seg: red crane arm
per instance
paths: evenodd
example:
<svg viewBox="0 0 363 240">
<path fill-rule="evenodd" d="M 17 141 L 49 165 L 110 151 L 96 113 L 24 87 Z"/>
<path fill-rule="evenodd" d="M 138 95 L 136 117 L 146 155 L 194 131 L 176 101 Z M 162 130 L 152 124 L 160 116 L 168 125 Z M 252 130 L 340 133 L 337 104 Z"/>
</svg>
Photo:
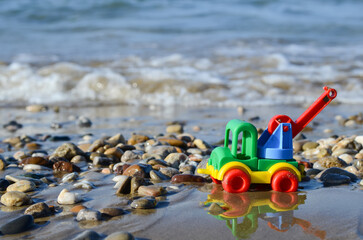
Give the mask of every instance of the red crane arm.
<svg viewBox="0 0 363 240">
<path fill-rule="evenodd" d="M 298 133 L 302 131 L 303 128 L 307 126 L 309 122 L 313 119 L 338 95 L 335 89 L 325 86 L 324 88 L 325 92 L 294 122 L 289 116 L 283 115 L 277 115 L 272 118 L 269 122 L 268 127 L 268 131 L 271 135 L 280 123 L 290 123 L 292 126 L 292 137 L 294 138 Z"/>
</svg>

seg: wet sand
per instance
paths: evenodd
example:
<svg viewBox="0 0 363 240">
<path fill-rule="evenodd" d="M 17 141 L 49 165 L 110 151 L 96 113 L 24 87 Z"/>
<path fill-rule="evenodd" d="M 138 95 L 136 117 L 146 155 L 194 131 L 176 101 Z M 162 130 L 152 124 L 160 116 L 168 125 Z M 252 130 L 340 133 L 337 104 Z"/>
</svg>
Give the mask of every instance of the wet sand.
<svg viewBox="0 0 363 240">
<path fill-rule="evenodd" d="M 235 219 L 239 224 L 233 232 L 227 226 L 225 220 L 221 220 L 210 214 L 204 205 L 215 186 L 211 184 L 199 185 L 176 185 L 177 189 L 169 192 L 164 201 L 159 202 L 155 209 L 147 210 L 131 209 L 128 205 L 129 198 L 115 195 L 112 179 L 114 175 L 106 175 L 91 171 L 86 175 L 97 187 L 92 190 L 74 189 L 70 183 L 41 189 L 31 194 L 35 202 L 44 201 L 48 204 L 58 206 L 56 200 L 59 193 L 64 187 L 69 187 L 87 198 L 82 204 L 88 208 L 99 209 L 105 207 L 120 207 L 127 211 L 125 215 L 104 221 L 83 223 L 75 221 L 73 214 L 69 214 L 68 209 L 72 206 L 65 206 L 54 216 L 36 220 L 37 228 L 20 234 L 0 236 L 4 239 L 70 239 L 86 229 L 91 229 L 105 236 L 117 231 L 123 230 L 132 233 L 137 239 L 235 239 L 236 231 L 248 238 L 257 239 L 357 239 L 362 238 L 363 207 L 362 203 L 363 195 L 362 188 L 356 183 L 334 187 L 325 188 L 315 180 L 301 183 L 298 195 L 306 198 L 303 203 L 290 206 L 293 210 L 267 209 L 271 202 L 271 194 L 261 199 L 268 204 L 255 206 L 252 200 L 244 207 L 251 209 Z M 133 132 L 141 133 L 152 136 L 165 132 L 167 121 L 187 121 L 184 130 L 212 144 L 223 139 L 225 123 L 234 118 L 249 120 L 258 127 L 265 127 L 270 117 L 276 114 L 286 114 L 295 119 L 303 112 L 304 108 L 289 106 L 284 107 L 247 109 L 241 116 L 236 109 L 211 109 L 203 108 L 187 109 L 183 108 L 167 109 L 136 108 L 131 106 L 113 107 L 61 109 L 59 113 L 51 111 L 30 114 L 23 109 L 0 109 L 4 125 L 8 120 L 15 119 L 24 125 L 14 134 L 1 129 L 2 138 L 26 134 L 32 136 L 36 134 L 67 135 L 71 137 L 71 141 L 75 143 L 81 142 L 84 134 L 93 133 L 92 140 L 105 136 L 121 133 L 128 139 Z M 338 113 L 346 117 L 360 112 L 360 106 L 328 106 L 312 123 L 313 131 L 304 133 L 308 139 L 314 140 L 332 135 L 362 135 L 363 131 L 362 124 L 351 128 L 340 126 L 334 118 Z M 0 219 L 1 225 L 11 219 L 21 215 L 25 207 L 10 208 L 2 205 L 0 209 Z M 94 124 L 89 128 L 78 128 L 74 119 L 80 115 L 88 116 Z M 43 142 L 42 149 L 52 152 L 61 142 Z M 13 167 L 0 172 L 0 179 L 9 174 L 18 174 L 23 171 Z M 256 220 L 253 224 L 256 229 L 251 230 L 251 223 L 242 224 L 245 218 L 251 218 Z M 61 123 L 63 127 L 55 130 L 50 128 L 51 121 Z M 248 192 L 249 198 L 254 200 L 260 192 Z M 200 126 L 203 130 L 196 132 L 192 131 L 194 126 Z M 170 181 L 157 184 L 167 187 L 171 186 Z M 2 153 L 5 157 L 12 155 L 15 151 Z M 283 227 L 283 231 L 276 230 L 271 225 Z M 324 129 L 332 129 L 330 133 L 324 133 Z"/>
</svg>

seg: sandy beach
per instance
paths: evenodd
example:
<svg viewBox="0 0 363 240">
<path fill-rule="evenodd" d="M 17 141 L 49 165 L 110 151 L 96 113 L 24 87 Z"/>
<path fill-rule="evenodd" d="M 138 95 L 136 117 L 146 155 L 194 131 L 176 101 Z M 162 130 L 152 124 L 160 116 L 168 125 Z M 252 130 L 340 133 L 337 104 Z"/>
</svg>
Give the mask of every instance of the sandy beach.
<svg viewBox="0 0 363 240">
<path fill-rule="evenodd" d="M 298 3 L 286 0 L 271 1 L 259 0 L 246 1 L 96 0 L 83 1 L 49 0 L 17 1 L 3 0 L 0 7 L 0 239 L 90 239 L 95 240 L 140 239 L 362 239 L 363 235 L 363 107 L 363 35 L 362 2 L 353 0 L 339 1 L 307 0 Z M 224 145 L 226 124 L 233 119 L 244 120 L 256 127 L 255 139 L 267 128 L 270 120 L 276 115 L 285 114 L 295 121 L 323 92 L 324 85 L 337 90 L 337 96 L 293 141 L 293 152 L 286 162 L 293 158 L 305 168 L 296 192 L 284 193 L 273 191 L 269 185 L 254 184 L 244 193 L 228 193 L 209 176 L 198 173 L 198 169 L 204 169 L 214 149 Z M 297 182 L 300 173 L 288 175 Z M 265 170 L 271 165 L 266 159 L 262 165 Z"/>
</svg>

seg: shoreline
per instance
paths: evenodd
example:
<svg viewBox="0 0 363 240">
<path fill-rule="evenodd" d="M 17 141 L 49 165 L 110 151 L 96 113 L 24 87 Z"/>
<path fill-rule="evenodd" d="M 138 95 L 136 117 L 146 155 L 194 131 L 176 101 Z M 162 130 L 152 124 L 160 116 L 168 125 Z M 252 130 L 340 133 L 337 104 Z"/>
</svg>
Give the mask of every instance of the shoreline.
<svg viewBox="0 0 363 240">
<path fill-rule="evenodd" d="M 119 160 L 110 164 L 103 157 L 91 160 L 89 154 L 84 155 L 86 159 L 78 160 L 68 157 L 71 163 L 80 167 L 81 173 L 60 174 L 41 166 L 29 166 L 29 169 L 41 169 L 27 172 L 17 165 L 25 159 L 36 155 L 49 161 L 59 148 L 67 142 L 73 142 L 85 151 L 96 152 L 96 148 L 89 149 L 99 141 L 107 141 L 98 146 L 106 146 L 110 141 L 119 145 L 125 155 L 127 143 L 132 143 L 136 147 L 135 154 L 150 154 L 147 143 L 155 142 L 159 138 L 170 136 L 169 142 L 174 144 L 184 134 L 176 133 L 167 133 L 168 123 L 183 124 L 184 132 L 202 140 L 204 144 L 213 144 L 223 139 L 225 123 L 228 119 L 236 118 L 255 119 L 252 123 L 259 127 L 267 124 L 268 116 L 271 112 L 293 116 L 302 113 L 305 109 L 288 106 L 275 108 L 247 108 L 241 116 L 236 108 L 181 108 L 170 111 L 165 110 L 158 112 L 153 109 L 145 108 L 141 110 L 132 106 L 122 107 L 84 108 L 60 109 L 59 114 L 52 111 L 33 113 L 20 109 L 12 110 L 6 114 L 13 116 L 23 127 L 12 133 L 2 129 L 8 136 L 2 135 L 3 144 L 18 135 L 21 142 L 26 138 L 33 139 L 17 148 L 16 144 L 2 154 L 8 165 L 4 171 L 0 171 L 0 179 L 7 176 L 20 177 L 26 175 L 28 180 L 34 181 L 37 186 L 31 193 L 25 193 L 32 198 L 34 203 L 44 202 L 50 206 L 54 206 L 53 213 L 50 217 L 35 219 L 35 227 L 18 235 L 3 235 L 3 239 L 15 239 L 22 236 L 44 239 L 48 238 L 63 239 L 65 230 L 72 239 L 86 230 L 96 231 L 100 240 L 119 230 L 130 232 L 136 239 L 179 239 L 192 238 L 205 239 L 211 236 L 219 236 L 228 239 L 233 239 L 233 234 L 223 222 L 208 214 L 208 207 L 199 204 L 205 202 L 215 186 L 211 183 L 199 184 L 172 184 L 170 180 L 156 181 L 152 180 L 149 175 L 145 176 L 146 186 L 154 186 L 153 191 L 160 191 L 154 199 L 156 205 L 150 209 L 139 209 L 131 207 L 132 203 L 143 197 L 137 193 L 122 195 L 114 193 L 120 190 L 114 188 L 115 183 L 112 179 L 127 170 L 114 166 L 138 165 L 150 165 L 150 160 L 141 159 Z M 289 239 L 294 235 L 302 239 L 309 239 L 314 235 L 296 223 L 283 235 L 270 227 L 267 216 L 279 216 L 292 215 L 312 224 L 312 229 L 326 232 L 326 239 L 334 238 L 341 231 L 337 227 L 343 225 L 346 229 L 340 236 L 350 240 L 359 237 L 360 222 L 363 217 L 359 215 L 360 202 L 363 192 L 358 180 L 351 183 L 335 187 L 323 187 L 324 181 L 315 179 L 315 175 L 310 175 L 311 181 L 300 183 L 299 195 L 306 195 L 306 201 L 290 211 L 260 213 L 257 217 L 265 221 L 259 221 L 259 227 L 249 237 L 256 238 L 270 236 L 274 238 Z M 300 147 L 295 157 L 307 162 L 308 167 L 318 167 L 316 161 L 324 166 L 346 168 L 339 165 L 329 165 L 330 154 L 316 158 L 322 148 L 302 150 L 303 145 L 310 141 L 314 143 L 318 138 L 328 142 L 335 141 L 328 136 L 337 134 L 335 146 L 342 140 L 350 139 L 352 131 L 361 136 L 362 127 L 358 124 L 353 128 L 340 125 L 335 118 L 336 112 L 342 111 L 344 106 L 328 106 L 311 124 L 313 131 L 303 133 L 307 138 L 294 141 Z M 185 173 L 194 174 L 196 166 L 209 157 L 212 145 L 203 150 L 192 143 L 180 150 L 189 158 L 185 163 L 177 165 L 171 162 L 165 163 L 166 156 L 160 157 L 161 161 L 156 164 L 165 164 L 170 168 L 175 167 Z M 76 221 L 78 215 L 70 211 L 74 205 L 82 205 L 91 211 L 100 211 L 105 208 L 123 209 L 123 215 L 103 218 L 97 221 Z M 30 203 L 20 207 L 6 207 L 1 204 L 0 217 L 2 223 L 22 215 Z M 70 193 L 80 195 L 84 201 L 68 205 L 59 203 L 57 199 L 62 189 L 68 189 Z M 92 123 L 90 127 L 81 127 L 77 122 L 79 116 L 87 116 Z M 50 123 L 55 119 L 64 124 L 62 128 L 56 129 L 50 128 Z M 353 108 L 345 109 L 343 116 L 346 118 L 358 112 Z M 143 135 L 139 143 L 129 141 L 134 138 L 133 132 Z M 69 137 L 64 141 L 49 141 L 54 137 Z M 262 192 L 249 191 L 252 200 Z M 338 222 L 326 221 L 336 215 L 340 218 Z M 151 165 L 159 174 L 161 170 L 160 166 Z M 238 221 L 242 221 L 254 211 L 244 216 L 240 216 Z M 101 161 L 106 161 L 103 166 L 94 164 Z M 38 146 L 36 150 L 31 150 L 28 146 Z M 262 201 L 270 202 L 270 195 Z M 326 198 L 339 200 L 326 202 Z M 323 133 L 328 128 L 334 132 Z M 347 166 L 355 166 L 355 160 Z M 65 181 L 65 174 L 70 180 Z M 123 137 L 114 133 L 122 133 Z M 320 147 L 325 145 L 319 141 Z M 15 160 L 8 157 L 18 157 Z M 322 158 L 327 159 L 319 162 Z"/>
</svg>

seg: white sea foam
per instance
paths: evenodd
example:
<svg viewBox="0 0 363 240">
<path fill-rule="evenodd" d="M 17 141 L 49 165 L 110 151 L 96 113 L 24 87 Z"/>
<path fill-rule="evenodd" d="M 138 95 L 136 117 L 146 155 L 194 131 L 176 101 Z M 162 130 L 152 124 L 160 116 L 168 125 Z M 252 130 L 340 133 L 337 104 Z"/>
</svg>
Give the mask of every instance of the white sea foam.
<svg viewBox="0 0 363 240">
<path fill-rule="evenodd" d="M 111 61 L 102 62 L 97 65 L 63 62 L 45 64 L 40 67 L 24 63 L 14 62 L 7 65 L 0 65 L 0 100 L 3 105 L 23 105 L 34 103 L 70 105 L 132 104 L 139 105 L 162 106 L 177 105 L 192 106 L 201 105 L 234 106 L 246 104 L 252 105 L 301 104 L 312 101 L 322 93 L 322 86 L 328 85 L 338 90 L 338 101 L 343 103 L 358 104 L 363 104 L 363 78 L 362 63 L 357 52 L 357 57 L 345 55 L 345 49 L 337 47 L 333 51 L 337 58 L 322 56 L 319 53 L 328 51 L 307 45 L 305 47 L 300 45 L 254 48 L 253 54 L 246 54 L 247 48 L 251 46 L 237 44 L 236 46 L 217 48 L 209 58 L 188 57 L 181 54 L 173 54 L 160 57 L 143 58 L 136 56 L 131 56 Z"/>
</svg>

